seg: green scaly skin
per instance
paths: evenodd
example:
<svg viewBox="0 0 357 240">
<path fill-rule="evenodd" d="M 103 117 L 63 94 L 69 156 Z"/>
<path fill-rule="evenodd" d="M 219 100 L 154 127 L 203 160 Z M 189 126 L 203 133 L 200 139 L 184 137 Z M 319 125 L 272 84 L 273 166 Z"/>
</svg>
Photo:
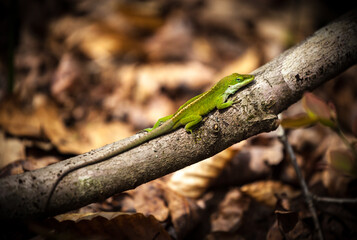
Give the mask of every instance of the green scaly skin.
<svg viewBox="0 0 357 240">
<path fill-rule="evenodd" d="M 215 109 L 225 109 L 237 102 L 230 100 L 227 101 L 228 97 L 236 92 L 241 88 L 254 80 L 254 75 L 243 75 L 234 73 L 223 78 L 218 82 L 209 90 L 189 100 L 178 109 L 176 113 L 159 119 L 152 128 L 145 129 L 148 133 L 128 143 L 110 151 L 104 155 L 97 158 L 92 161 L 88 162 L 82 164 L 67 170 L 58 178 L 52 188 L 44 210 L 48 211 L 50 202 L 54 192 L 57 186 L 62 179 L 70 173 L 84 167 L 102 162 L 110 158 L 136 147 L 150 140 L 170 132 L 185 124 L 186 131 L 192 133 L 192 130 L 202 121 L 202 117 Z"/>
</svg>

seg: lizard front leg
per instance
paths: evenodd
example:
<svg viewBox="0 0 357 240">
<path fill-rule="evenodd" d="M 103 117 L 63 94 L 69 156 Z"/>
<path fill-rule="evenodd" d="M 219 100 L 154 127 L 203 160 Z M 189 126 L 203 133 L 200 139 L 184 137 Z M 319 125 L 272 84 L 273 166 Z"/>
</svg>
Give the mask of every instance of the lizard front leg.
<svg viewBox="0 0 357 240">
<path fill-rule="evenodd" d="M 216 104 L 216 108 L 220 110 L 220 109 L 224 109 L 229 107 L 233 105 L 234 102 L 230 100 L 228 101 L 226 101 L 227 97 L 228 96 L 224 96 L 224 95 L 222 96 L 218 99 Z"/>
</svg>

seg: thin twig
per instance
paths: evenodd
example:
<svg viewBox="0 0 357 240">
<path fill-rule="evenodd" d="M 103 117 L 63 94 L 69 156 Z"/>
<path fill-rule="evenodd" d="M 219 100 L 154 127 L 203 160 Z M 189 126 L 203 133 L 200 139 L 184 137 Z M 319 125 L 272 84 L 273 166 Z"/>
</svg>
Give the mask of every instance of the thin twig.
<svg viewBox="0 0 357 240">
<path fill-rule="evenodd" d="M 288 141 L 284 130 L 282 126 L 279 126 L 278 131 L 278 135 L 279 139 L 283 144 L 289 155 L 292 164 L 294 168 L 296 173 L 305 198 L 306 204 L 307 202 L 308 207 L 313 219 L 316 231 L 318 235 L 318 239 L 323 240 L 323 236 L 314 205 L 313 201 L 312 196 L 303 177 L 299 167 L 297 163 L 295 155 L 293 150 L 292 147 Z"/>
<path fill-rule="evenodd" d="M 337 198 L 325 197 L 321 197 L 314 195 L 312 195 L 312 197 L 315 201 L 320 202 L 336 203 L 340 204 L 349 203 L 353 203 L 353 204 L 357 203 L 357 198 Z"/>
</svg>

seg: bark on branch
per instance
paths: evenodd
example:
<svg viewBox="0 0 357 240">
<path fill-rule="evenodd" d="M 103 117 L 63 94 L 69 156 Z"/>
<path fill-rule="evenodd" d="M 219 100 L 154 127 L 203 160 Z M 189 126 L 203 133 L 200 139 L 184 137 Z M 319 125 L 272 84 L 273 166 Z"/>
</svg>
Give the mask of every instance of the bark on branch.
<svg viewBox="0 0 357 240">
<path fill-rule="evenodd" d="M 215 111 L 209 114 L 199 128 L 192 134 L 187 134 L 183 128 L 153 140 L 99 164 L 80 169 L 70 174 L 61 181 L 55 192 L 50 205 L 51 214 L 62 213 L 106 198 L 116 193 L 134 188 L 139 185 L 177 170 L 211 156 L 237 142 L 259 133 L 273 130 L 277 127 L 276 115 L 300 99 L 304 91 L 312 90 L 357 63 L 357 11 L 354 10 L 320 30 L 300 44 L 288 50 L 272 61 L 266 64 L 253 72 L 256 77 L 255 81 L 237 94 L 240 102 L 233 107 L 223 111 Z M 129 139 L 125 139 L 82 155 L 54 164 L 42 169 L 0 179 L 0 219 L 40 217 L 48 215 L 44 210 L 46 201 L 51 188 L 59 175 L 67 169 L 100 156 L 113 147 L 125 143 Z M 130 137 L 136 138 L 139 134 Z"/>
</svg>

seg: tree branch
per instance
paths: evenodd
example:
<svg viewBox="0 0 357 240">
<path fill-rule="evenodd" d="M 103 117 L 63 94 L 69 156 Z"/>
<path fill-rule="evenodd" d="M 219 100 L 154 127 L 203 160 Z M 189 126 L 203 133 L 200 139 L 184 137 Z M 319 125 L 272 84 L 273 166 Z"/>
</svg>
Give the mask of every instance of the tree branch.
<svg viewBox="0 0 357 240">
<path fill-rule="evenodd" d="M 70 174 L 61 181 L 54 193 L 50 206 L 51 214 L 56 214 L 75 209 L 93 202 L 102 200 L 116 193 L 134 188 L 139 185 L 177 170 L 211 156 L 237 142 L 262 132 L 274 130 L 277 126 L 276 115 L 301 98 L 302 92 L 314 89 L 323 83 L 339 74 L 357 62 L 357 11 L 355 10 L 321 29 L 312 36 L 300 44 L 288 50 L 272 61 L 253 72 L 256 77 L 255 81 L 237 94 L 240 102 L 233 107 L 226 110 L 211 112 L 194 134 L 187 134 L 183 128 L 155 139 L 99 164 L 86 167 Z M 126 139 L 116 142 L 82 155 L 77 156 L 42 169 L 0 179 L 0 219 L 40 217 L 50 214 L 44 212 L 45 204 L 52 186 L 60 174 L 67 169 L 87 161 L 91 161 L 110 149 L 142 134 L 138 134 Z"/>
</svg>

